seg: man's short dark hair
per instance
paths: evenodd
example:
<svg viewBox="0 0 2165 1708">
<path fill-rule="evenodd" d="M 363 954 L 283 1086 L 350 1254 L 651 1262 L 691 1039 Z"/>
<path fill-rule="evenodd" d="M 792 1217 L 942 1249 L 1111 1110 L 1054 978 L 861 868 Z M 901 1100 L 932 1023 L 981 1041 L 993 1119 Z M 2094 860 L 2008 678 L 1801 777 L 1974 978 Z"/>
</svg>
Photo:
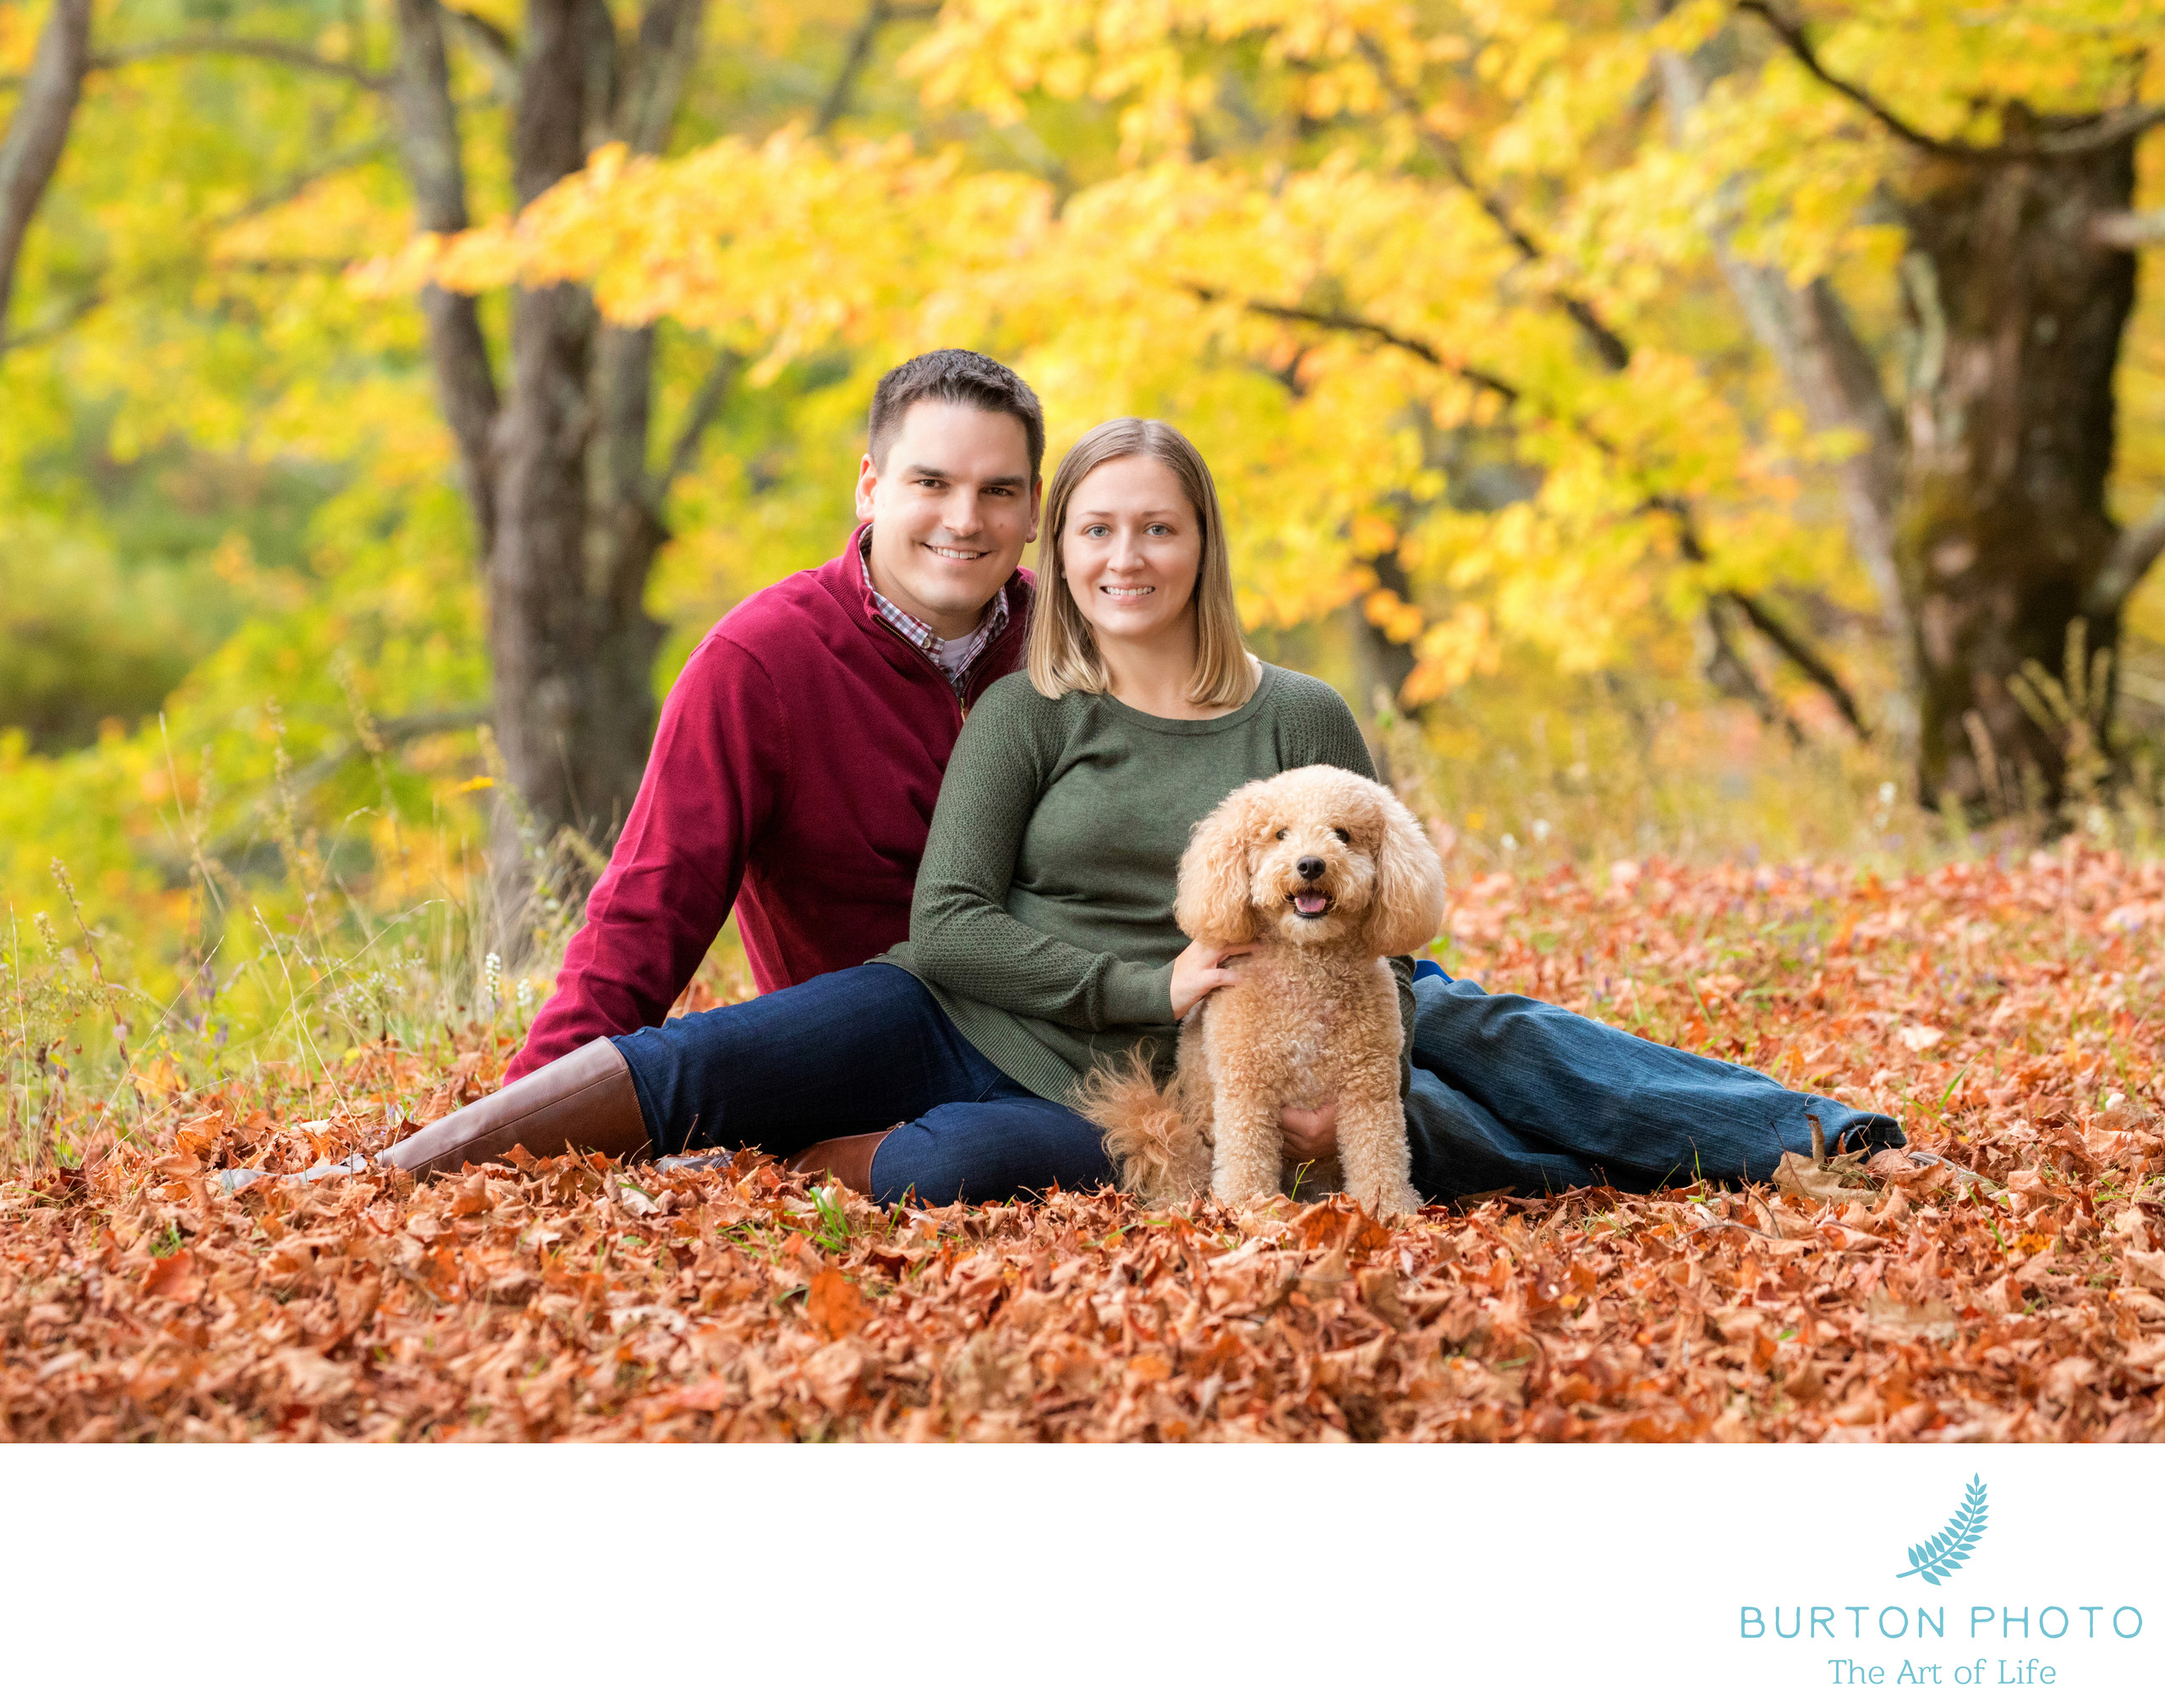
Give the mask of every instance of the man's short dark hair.
<svg viewBox="0 0 2165 1708">
<path fill-rule="evenodd" d="M 965 404 L 987 412 L 1008 414 L 1022 423 L 1026 434 L 1033 484 L 1039 479 L 1046 435 L 1042 406 L 1033 389 L 1010 369 L 973 351 L 949 348 L 921 354 L 888 371 L 879 381 L 870 408 L 868 446 L 875 468 L 880 467 L 911 404 L 925 400 Z"/>
</svg>

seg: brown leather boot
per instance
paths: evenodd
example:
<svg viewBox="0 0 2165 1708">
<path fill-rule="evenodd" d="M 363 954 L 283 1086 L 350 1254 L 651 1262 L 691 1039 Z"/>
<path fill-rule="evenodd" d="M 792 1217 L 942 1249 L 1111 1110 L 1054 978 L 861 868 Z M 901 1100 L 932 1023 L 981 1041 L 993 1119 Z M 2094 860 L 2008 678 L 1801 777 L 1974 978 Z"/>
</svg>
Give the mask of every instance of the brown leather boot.
<svg viewBox="0 0 2165 1708">
<path fill-rule="evenodd" d="M 608 1038 L 593 1042 L 427 1126 L 375 1155 L 375 1163 L 422 1175 L 458 1169 L 465 1162 L 484 1163 L 498 1158 L 518 1145 L 535 1157 L 561 1154 L 573 1147 L 628 1161 L 645 1161 L 650 1145 L 626 1060 Z"/>
<path fill-rule="evenodd" d="M 896 1129 L 892 1127 L 879 1131 L 842 1136 L 814 1144 L 787 1158 L 786 1165 L 792 1173 L 817 1176 L 830 1175 L 841 1184 L 864 1196 L 870 1196 L 872 1162 L 882 1141 Z"/>
</svg>

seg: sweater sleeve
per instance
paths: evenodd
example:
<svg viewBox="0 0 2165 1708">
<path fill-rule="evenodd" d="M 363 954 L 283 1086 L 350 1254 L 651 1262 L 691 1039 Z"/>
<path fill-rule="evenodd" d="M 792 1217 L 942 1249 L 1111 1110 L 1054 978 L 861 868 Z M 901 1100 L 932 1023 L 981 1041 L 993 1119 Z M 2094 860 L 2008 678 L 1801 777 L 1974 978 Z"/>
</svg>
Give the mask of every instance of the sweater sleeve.
<svg viewBox="0 0 2165 1708">
<path fill-rule="evenodd" d="M 912 968 L 945 990 L 1017 1015 L 1097 1033 L 1126 1026 L 1171 1024 L 1170 965 L 1152 966 L 1090 951 L 1036 931 L 1006 908 L 1021 842 L 1058 755 L 1055 707 L 1029 687 L 1000 685 L 973 711 L 958 738 L 941 786 L 913 896 L 908 954 Z"/>
<path fill-rule="evenodd" d="M 1307 750 L 1286 753 L 1287 769 L 1313 764 L 1332 764 L 1374 780 L 1376 774 L 1371 753 L 1350 709 L 1338 694 L 1327 685 L 1317 682 L 1312 695 L 1313 709 L 1289 732 L 1289 746 Z M 1416 1007 L 1412 992 L 1415 958 L 1409 955 L 1390 959 L 1397 994 L 1402 1032 L 1400 1092 L 1402 1099 L 1409 1089 Z"/>
<path fill-rule="evenodd" d="M 733 907 L 750 850 L 780 808 L 787 791 L 788 733 L 776 688 L 758 660 L 732 639 L 711 635 L 693 654 L 667 698 L 639 791 L 606 870 L 588 899 L 585 923 L 568 944 L 556 989 L 535 1018 L 524 1046 L 507 1070 L 507 1083 L 600 1037 L 621 1036 L 660 1021 L 690 980 Z"/>
</svg>

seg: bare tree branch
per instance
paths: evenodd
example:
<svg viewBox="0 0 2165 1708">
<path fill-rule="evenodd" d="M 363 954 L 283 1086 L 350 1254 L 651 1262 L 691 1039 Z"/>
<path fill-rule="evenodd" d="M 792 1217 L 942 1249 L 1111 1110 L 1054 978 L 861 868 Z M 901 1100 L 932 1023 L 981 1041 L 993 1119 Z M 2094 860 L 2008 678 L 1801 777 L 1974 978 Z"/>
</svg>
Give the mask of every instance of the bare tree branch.
<svg viewBox="0 0 2165 1708">
<path fill-rule="evenodd" d="M 1871 732 L 1851 694 L 1828 663 L 1809 644 L 1754 596 L 1733 589 L 1724 594 L 1761 633 L 1827 695 L 1859 738 L 1869 740 Z"/>
<path fill-rule="evenodd" d="M 447 5 L 442 8 L 447 20 L 490 55 L 508 67 L 515 67 L 518 47 L 507 32 L 485 17 L 460 8 Z"/>
<path fill-rule="evenodd" d="M 2165 207 L 2138 212 L 2131 210 L 2096 216 L 2091 222 L 2090 235 L 2092 241 L 2107 248 L 2134 249 L 2148 244 L 2165 243 Z"/>
<path fill-rule="evenodd" d="M 91 0 L 57 0 L 41 36 L 23 95 L 0 145 L 0 337 L 3 337 L 16 267 L 30 222 L 59 164 L 90 59 Z"/>
<path fill-rule="evenodd" d="M 1530 262 L 1546 260 L 1547 251 L 1502 198 L 1477 178 L 1456 140 L 1430 124 L 1415 94 L 1398 81 L 1382 48 L 1365 36 L 1358 43 L 1389 96 L 1449 175 L 1476 200 L 1520 255 Z M 1830 288 L 1808 300 L 1828 393 L 1852 399 L 1870 438 L 1873 426 L 1890 441 L 1899 430 L 1877 386 L 1876 372 Z M 1323 328 L 1371 337 L 1483 386 L 1511 404 L 1521 402 L 1522 389 L 1495 375 L 1450 361 L 1426 342 L 1358 317 L 1261 302 L 1243 303 L 1249 312 Z M 1854 699 L 1829 663 L 1763 607 L 1730 594 L 1757 627 L 1832 698 L 1847 722 L 1861 737 L 1866 730 Z M 1590 299 L 1557 289 L 1551 298 L 1586 333 L 1605 368 L 1620 373 L 1631 364 L 1631 346 L 1607 322 Z M 1801 741 L 1803 732 L 1769 700 L 1730 643 L 1726 625 L 1710 604 L 1709 616 L 1716 646 L 1714 664 L 1765 715 Z M 1688 562 L 1709 561 L 1690 501 L 1679 495 L 1654 493 L 1647 506 L 1673 517 L 1678 526 L 1679 550 Z M 1565 424 L 1606 455 L 1617 456 L 1616 446 L 1585 421 Z M 1886 561 L 1891 575 L 1891 485 L 1883 513 L 1888 517 Z M 1216 297 L 1208 287 L 1188 287 L 1206 302 Z"/>
<path fill-rule="evenodd" d="M 496 99 L 507 102 L 515 101 L 518 81 L 517 44 L 506 31 L 480 15 L 454 7 L 442 7 L 443 18 L 463 36 L 468 47 L 485 68 Z"/>
<path fill-rule="evenodd" d="M 1463 380 L 1512 405 L 1523 408 L 1526 401 L 1524 388 L 1490 370 L 1453 360 L 1423 340 L 1362 317 L 1257 300 L 1243 300 L 1238 304 L 1243 311 L 1283 321 L 1373 338 Z M 1655 493 L 1644 501 L 1646 508 L 1672 516 L 1679 524 L 1679 549 L 1687 561 L 1702 563 L 1710 561 L 1698 534 L 1689 501 L 1672 495 Z M 1584 419 L 1550 417 L 1551 420 L 1580 437 L 1605 456 L 1620 458 L 1621 452 L 1615 442 Z M 1225 299 L 1225 293 L 1192 282 L 1186 288 L 1206 303 Z M 1275 375 L 1294 390 L 1284 375 Z"/>
<path fill-rule="evenodd" d="M 273 276 L 343 273 L 369 258 L 365 253 L 339 255 L 275 255 L 222 259 L 213 263 L 219 271 L 233 274 Z"/>
<path fill-rule="evenodd" d="M 2165 548 L 2165 500 L 2162 500 L 2142 522 L 2123 531 L 2085 598 L 2085 612 L 2094 619 L 2107 618 L 2118 611 Z"/>
<path fill-rule="evenodd" d="M 1243 311 L 1281 321 L 1368 337 L 1413 355 L 1427 364 L 1454 374 L 1511 403 L 1520 400 L 1520 388 L 1487 370 L 1449 359 L 1423 340 L 1395 331 L 1381 323 L 1339 313 L 1310 310 L 1298 306 L 1245 299 L 1240 304 Z M 1202 302 L 1213 303 L 1225 299 L 1224 293 L 1210 287 L 1191 283 L 1187 288 Z"/>
<path fill-rule="evenodd" d="M 1782 731 L 1795 746 L 1806 745 L 1805 732 L 1759 678 L 1734 641 L 1727 599 L 1711 599 L 1704 610 L 1711 649 L 1703 670 L 1708 680 L 1721 692 L 1747 702 L 1764 724 Z"/>
<path fill-rule="evenodd" d="M 1499 194 L 1476 178 L 1458 141 L 1429 123 L 1415 94 L 1397 80 L 1381 47 L 1370 38 L 1362 36 L 1357 43 L 1394 104 L 1408 118 L 1425 147 L 1455 181 L 1473 198 L 1523 258 L 1537 264 L 1548 259 L 1547 252 Z M 1586 333 L 1606 368 L 1619 373 L 1629 366 L 1631 349 L 1588 298 L 1560 289 L 1550 291 L 1551 299 Z"/>
<path fill-rule="evenodd" d="M 1886 569 L 1886 588 L 1894 589 L 1892 539 L 1892 479 L 1885 451 L 1899 430 L 1877 385 L 1869 359 L 1829 288 L 1810 297 L 1798 320 L 1817 331 L 1816 358 L 1828 397 L 1843 396 L 1873 447 L 1864 457 L 1877 488 L 1861 512 L 1867 541 L 1886 543 L 1872 565 Z M 1364 36 L 1358 43 L 1385 90 L 1446 172 L 1476 200 L 1520 255 L 1533 263 L 1547 260 L 1547 251 L 1500 196 L 1475 177 L 1457 140 L 1430 123 L 1414 94 L 1397 80 L 1382 49 Z M 1629 368 L 1631 348 L 1587 298 L 1559 288 L 1551 298 L 1585 332 L 1604 365 L 1614 373 Z M 1866 730 L 1853 698 L 1831 666 L 1801 638 L 1776 622 L 1780 636 L 1762 630 L 1830 695 L 1860 736 Z M 1716 646 L 1715 667 L 1724 668 L 1771 722 L 1776 714 L 1752 674 L 1730 645 L 1726 627 L 1709 607 Z M 1709 561 L 1689 501 L 1675 495 L 1654 494 L 1648 506 L 1674 517 L 1679 527 L 1679 550 L 1689 562 Z M 1585 423 L 1572 423 L 1575 429 L 1607 454 L 1615 455 L 1614 446 Z M 1778 720 L 1797 740 L 1802 733 L 1784 712 Z M 1510 400 L 1519 395 L 1507 382 L 1495 382 Z M 1762 608 L 1751 619 L 1776 621 Z M 1381 328 L 1346 328 L 1381 334 Z M 1309 316 L 1311 325 L 1329 323 Z"/>
<path fill-rule="evenodd" d="M 1801 23 L 1782 15 L 1770 0 L 1737 0 L 1737 10 L 1759 17 L 1812 78 L 1855 103 L 1899 139 L 1919 150 L 1946 157 L 1979 161 L 2036 160 L 2089 153 L 2109 148 L 2165 121 L 2165 104 L 2135 104 L 2032 141 L 1979 146 L 1933 136 L 1916 129 L 1858 85 L 1835 74 L 1819 59 Z"/>
<path fill-rule="evenodd" d="M 9 351 L 32 347 L 54 339 L 107 302 L 107 292 L 101 287 L 88 291 L 39 323 L 15 334 L 0 337 L 0 356 Z"/>
<path fill-rule="evenodd" d="M 380 137 L 348 150 L 328 155 L 230 212 L 204 222 L 205 232 L 229 228 L 272 211 L 325 179 L 379 156 L 389 145 L 386 139 Z M 36 325 L 0 339 L 0 353 L 48 342 L 116 298 L 126 298 L 142 281 L 128 282 L 117 290 L 101 280 Z M 356 257 L 264 257 L 215 261 L 210 265 L 227 271 L 262 274 L 299 273 L 342 270 L 352 265 Z"/>
<path fill-rule="evenodd" d="M 937 4 L 896 5 L 890 0 L 872 0 L 845 49 L 843 60 L 819 107 L 810 132 L 814 136 L 825 135 L 847 110 L 856 81 L 870 57 L 880 30 L 888 23 L 926 19 L 937 14 Z"/>
<path fill-rule="evenodd" d="M 1869 738 L 1869 729 L 1841 676 L 1810 643 L 1751 595 L 1724 590 L 1710 601 L 1709 621 L 1716 649 L 1709 672 L 1720 686 L 1751 701 L 1762 716 L 1801 742 L 1803 731 L 1772 700 L 1731 643 L 1725 621 L 1713 608 L 1726 599 L 1817 686 L 1826 692 L 1847 724 L 1860 738 Z M 1450 361 L 1427 342 L 1358 316 L 1251 300 L 1240 304 L 1245 311 L 1280 320 L 1371 337 L 1487 390 L 1508 403 L 1520 403 L 1524 395 L 1520 386 L 1493 373 Z M 1678 526 L 1678 552 L 1689 562 L 1704 565 L 1711 561 L 1688 501 L 1676 495 L 1656 494 L 1647 499 L 1647 508 L 1670 516 Z M 1586 423 L 1566 424 L 1607 455 L 1616 456 L 1616 446 Z M 1223 299 L 1222 293 L 1192 283 L 1187 288 L 1205 303 Z"/>
<path fill-rule="evenodd" d="M 379 135 L 352 147 L 321 156 L 277 185 L 260 193 L 229 214 L 220 216 L 213 224 L 222 228 L 241 224 L 283 205 L 321 182 L 366 163 L 381 156 L 390 145 L 389 139 Z"/>
<path fill-rule="evenodd" d="M 1732 605 L 1828 696 L 1859 739 L 1868 739 L 1870 732 L 1853 698 L 1830 663 L 1758 599 L 1734 589 L 1722 589 L 1709 599 L 1707 614 L 1716 653 L 1707 672 L 1718 685 L 1752 702 L 1766 721 L 1776 722 L 1774 704 L 1740 654 L 1734 651 L 1722 606 Z M 1648 508 L 1670 515 L 1678 523 L 1680 554 L 1688 561 L 1703 565 L 1711 561 L 1687 500 L 1660 494 L 1649 501 Z M 1793 739 L 1802 742 L 1802 731 L 1784 711 L 1778 720 Z"/>
<path fill-rule="evenodd" d="M 701 440 L 718 413 L 743 365 L 743 357 L 733 349 L 721 350 L 692 399 L 670 455 L 655 483 L 652 501 L 658 508 L 677 481 L 693 467 Z"/>
<path fill-rule="evenodd" d="M 618 100 L 614 124 L 616 135 L 637 153 L 656 154 L 665 146 L 683 85 L 696 59 L 704 0 L 651 0 L 642 18 L 635 51 Z"/>
<path fill-rule="evenodd" d="M 282 64 L 293 68 L 343 79 L 372 90 L 383 90 L 391 79 L 349 62 L 332 60 L 294 44 L 264 38 L 204 35 L 126 46 L 100 53 L 91 63 L 94 68 L 107 69 L 157 58 L 184 57 L 247 57 Z"/>
<path fill-rule="evenodd" d="M 1768 350 L 1815 430 L 1848 429 L 1862 436 L 1863 447 L 1838 465 L 1834 474 L 1847 515 L 1850 539 L 1872 583 L 1883 623 L 1890 635 L 1900 635 L 1905 611 L 1894 543 L 1902 478 L 1904 432 L 1888 400 L 1876 364 L 1859 338 L 1833 285 L 1822 277 L 1800 291 L 1779 268 L 1757 266 L 1738 256 L 1729 239 L 1729 222 L 1717 219 L 1711 234 L 1718 262 L 1756 338 Z M 1703 84 L 1696 68 L 1681 54 L 1663 52 L 1656 57 L 1674 138 L 1684 140 L 1690 116 L 1704 97 Z M 1915 685 L 1905 682 L 1905 693 L 1915 698 Z M 1862 723 L 1846 712 L 1861 734 Z"/>
<path fill-rule="evenodd" d="M 814 136 L 825 135 L 847 109 L 856 79 L 870 55 L 877 35 L 891 9 L 886 0 L 871 0 L 847 46 L 842 62 L 817 112 L 810 132 Z"/>
</svg>

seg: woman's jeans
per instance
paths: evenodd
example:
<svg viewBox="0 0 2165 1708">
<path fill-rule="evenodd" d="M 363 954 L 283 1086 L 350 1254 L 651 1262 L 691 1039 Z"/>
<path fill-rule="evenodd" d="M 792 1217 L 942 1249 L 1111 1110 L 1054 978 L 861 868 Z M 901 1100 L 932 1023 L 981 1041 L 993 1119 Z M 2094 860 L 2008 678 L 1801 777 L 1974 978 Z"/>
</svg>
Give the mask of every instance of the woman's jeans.
<svg viewBox="0 0 2165 1708">
<path fill-rule="evenodd" d="M 733 1005 L 690 1014 L 614 1040 L 629 1068 L 655 1153 L 748 1145 L 783 1157 L 825 1139 L 893 1127 L 873 1159 L 872 1196 L 891 1204 L 912 1190 L 926 1203 L 1000 1200 L 1057 1187 L 1090 1191 L 1115 1180 L 1099 1128 L 1062 1105 L 1036 1097 L 989 1062 L 960 1033 L 923 983 L 904 969 L 881 962 L 841 970 Z"/>
<path fill-rule="evenodd" d="M 924 1202 L 999 1199 L 1060 1187 L 1090 1191 L 1114 1180 L 1097 1128 L 1071 1109 L 1033 1095 L 977 1052 L 912 973 L 873 963 L 619 1038 L 656 1154 L 747 1144 L 784 1157 L 824 1139 L 894 1126 L 873 1162 L 873 1196 L 892 1203 L 913 1189 Z M 1536 1195 L 1603 1182 L 1635 1191 L 1693 1180 L 1768 1180 L 1784 1152 L 1810 1152 L 1806 1111 L 1817 1114 L 1830 1142 L 1899 1143 L 1894 1120 L 1784 1087 L 1752 1070 L 1662 1046 L 1554 1006 L 1445 978 L 1425 961 L 1415 985 L 1414 1070 L 1406 1104 L 1414 1185 L 1432 1202 L 1494 1189 Z"/>
</svg>

